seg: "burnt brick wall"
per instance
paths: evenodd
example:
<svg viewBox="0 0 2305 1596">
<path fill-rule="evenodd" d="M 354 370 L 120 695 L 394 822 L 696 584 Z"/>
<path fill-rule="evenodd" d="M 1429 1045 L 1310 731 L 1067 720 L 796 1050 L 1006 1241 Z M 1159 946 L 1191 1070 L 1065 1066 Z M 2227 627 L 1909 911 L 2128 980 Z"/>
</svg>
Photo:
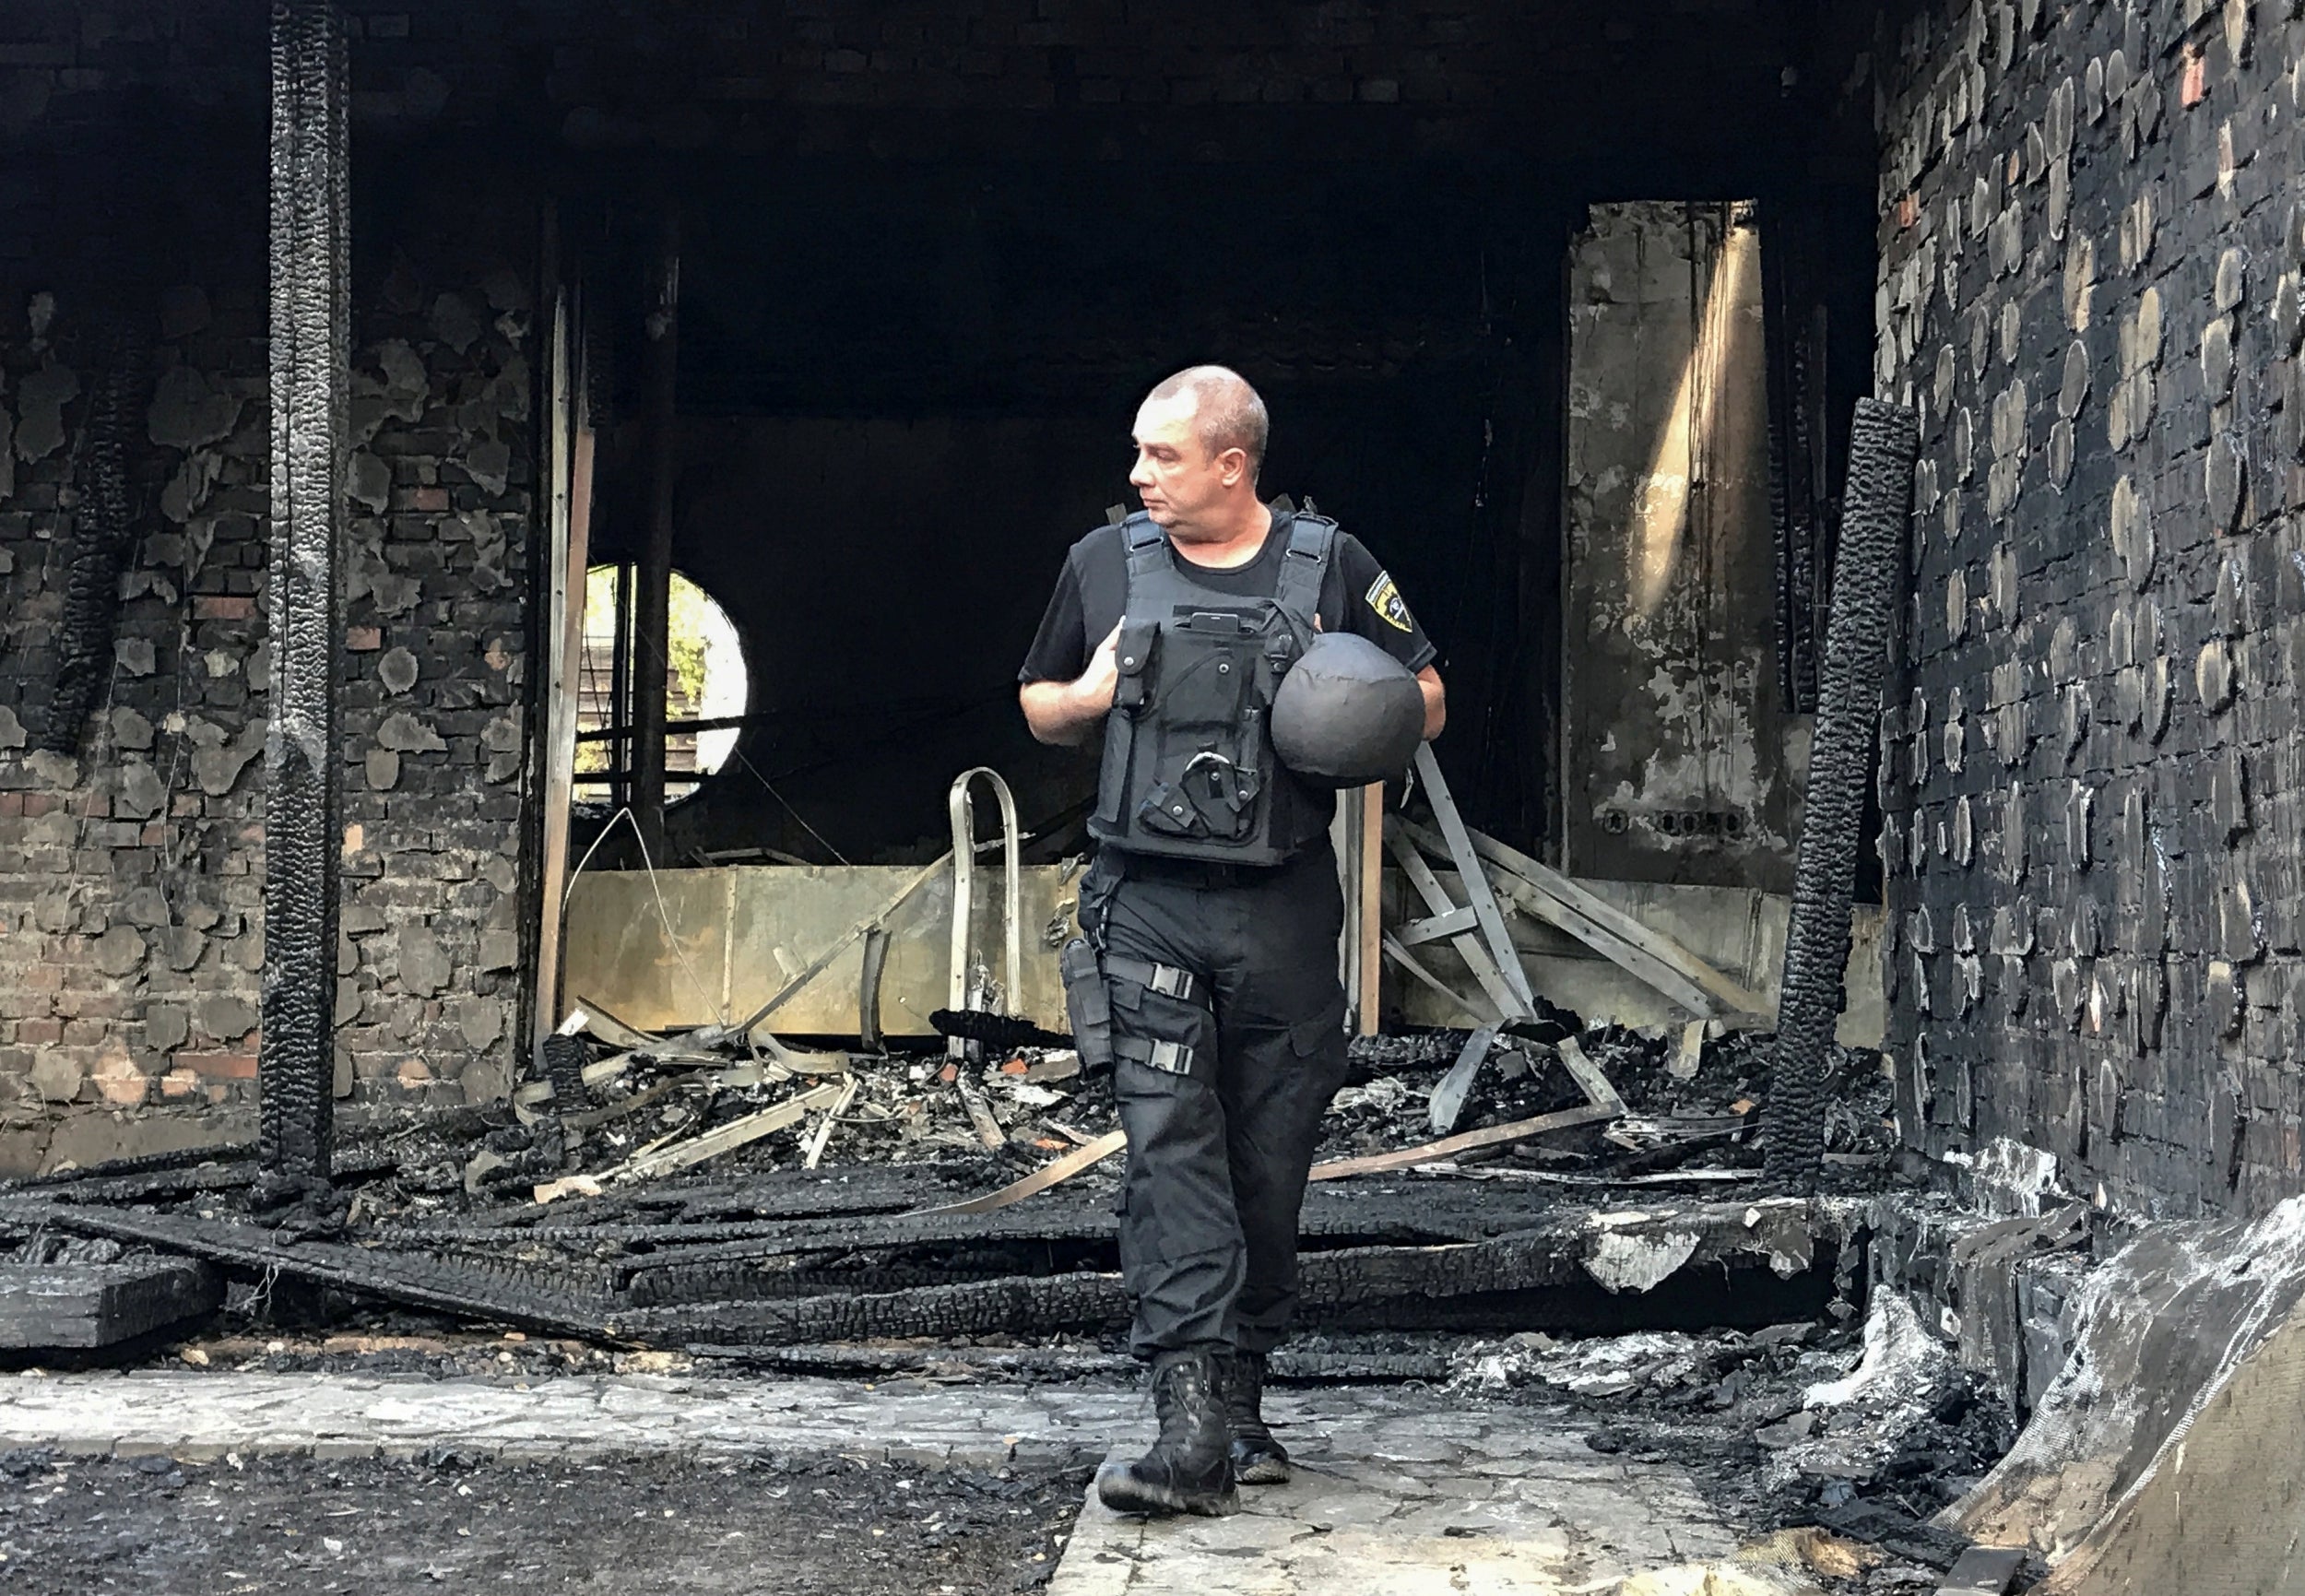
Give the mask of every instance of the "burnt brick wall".
<svg viewBox="0 0 2305 1596">
<path fill-rule="evenodd" d="M 35 751 L 49 718 L 85 480 L 87 424 L 99 347 L 86 280 L 65 259 L 42 271 L 11 261 L 5 302 L 15 309 L 0 342 L 0 1167 L 21 1168 L 49 1158 L 103 1156 L 128 1145 L 104 1114 L 145 1106 L 233 1108 L 253 1092 L 262 939 L 263 541 L 267 453 L 261 280 L 178 285 L 111 309 L 144 319 L 153 360 L 138 385 L 127 453 L 136 538 L 118 583 L 120 610 L 101 650 L 112 668 L 90 718 L 65 731 L 73 754 Z"/>
<path fill-rule="evenodd" d="M 338 1090 L 479 1103 L 506 1095 L 513 1081 L 523 961 L 524 779 L 526 770 L 531 533 L 537 490 L 532 395 L 538 348 L 533 290 L 536 215 L 531 206 L 443 207 L 431 200 L 422 231 L 396 231 L 383 271 L 356 273 L 344 690 L 345 826 L 337 1020 Z"/>
<path fill-rule="evenodd" d="M 0 1127 L 34 1132 L 79 1108 L 244 1105 L 254 1093 L 262 942 L 265 526 L 268 440 L 260 283 L 171 286 L 151 309 L 164 337 L 133 465 L 143 512 L 111 649 L 115 669 L 72 759 L 31 750 L 45 715 L 77 497 L 72 468 L 90 379 L 73 363 L 84 348 L 69 283 L 58 282 L 46 348 L 17 336 L 0 346 L 13 465 L 0 471 Z M 502 1097 L 512 1079 L 520 968 L 534 338 L 531 275 L 514 239 L 492 260 L 466 236 L 446 259 L 402 249 L 357 306 L 343 700 L 347 761 L 337 1090 L 457 1102 Z M 0 1141 L 0 1164 L 37 1157 L 45 1141 Z"/>
<path fill-rule="evenodd" d="M 32 33 L 30 10 L 0 23 L 0 193 L 30 225 L 0 231 L 0 1173 L 252 1132 L 263 943 L 266 528 L 268 455 L 262 26 L 226 29 L 223 41 L 136 6 Z M 352 428 L 343 684 L 346 787 L 337 1092 L 377 1103 L 492 1101 L 510 1088 L 520 1026 L 534 457 L 538 201 L 496 184 L 433 185 L 413 205 L 387 183 L 396 151 L 376 142 L 374 174 L 356 175 Z M 135 321 L 151 358 L 137 384 L 126 455 L 135 527 L 97 706 L 61 755 L 38 751 L 65 643 L 66 590 L 89 485 L 88 427 L 108 315 Z M 131 219 L 105 191 L 121 169 L 131 89 L 207 83 L 214 96 L 182 101 L 181 141 L 128 152 L 159 168 L 157 215 Z"/>
<path fill-rule="evenodd" d="M 2299 266 L 2305 266 L 2305 214 L 2295 197 L 2304 30 L 2287 1 L 1958 4 L 1921 6 L 1885 37 L 1877 383 L 1924 418 L 1902 658 L 1883 728 L 1883 790 L 1892 931 L 1885 956 L 1907 1136 L 1930 1151 L 2004 1159 L 2014 1141 L 2056 1155 L 2067 1183 L 2113 1206 L 2158 1214 L 2260 1209 L 2305 1185 L 2299 1116 L 2305 1104 L 2305 939 L 2298 880 L 2305 780 L 2294 723 L 2305 673 L 2305 472 L 2300 472 Z"/>
</svg>

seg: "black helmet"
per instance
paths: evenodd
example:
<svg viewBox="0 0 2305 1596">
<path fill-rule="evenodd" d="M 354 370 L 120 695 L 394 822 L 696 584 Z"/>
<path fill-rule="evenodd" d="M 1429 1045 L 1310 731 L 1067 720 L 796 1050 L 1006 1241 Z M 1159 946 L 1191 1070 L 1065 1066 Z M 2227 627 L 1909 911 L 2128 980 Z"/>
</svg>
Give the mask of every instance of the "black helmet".
<svg viewBox="0 0 2305 1596">
<path fill-rule="evenodd" d="M 1379 645 L 1353 632 L 1321 632 L 1289 670 L 1277 692 L 1270 720 L 1272 742 L 1281 762 L 1297 776 L 1340 789 L 1397 777 L 1410 763 L 1423 738 L 1425 703 L 1416 677 Z"/>
</svg>

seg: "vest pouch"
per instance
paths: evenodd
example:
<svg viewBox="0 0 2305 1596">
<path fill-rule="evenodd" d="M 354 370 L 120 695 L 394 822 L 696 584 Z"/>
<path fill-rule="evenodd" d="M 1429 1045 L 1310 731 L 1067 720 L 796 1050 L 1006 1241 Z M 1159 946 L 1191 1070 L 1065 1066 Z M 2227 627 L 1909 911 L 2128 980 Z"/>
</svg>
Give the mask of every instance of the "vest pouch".
<svg viewBox="0 0 2305 1596">
<path fill-rule="evenodd" d="M 1135 711 L 1147 703 L 1152 667 L 1158 647 L 1159 627 L 1156 621 L 1124 621 L 1116 647 L 1116 667 L 1118 673 L 1113 708 L 1123 711 Z"/>
<path fill-rule="evenodd" d="M 1153 620 L 1124 620 L 1116 644 L 1115 663 L 1117 673 L 1113 711 L 1107 717 L 1103 745 L 1097 802 L 1093 814 L 1093 826 L 1104 828 L 1098 834 L 1110 835 L 1126 824 L 1125 795 L 1135 785 L 1130 766 L 1145 759 L 1151 745 L 1139 735 L 1137 724 L 1150 701 L 1154 662 L 1159 652 L 1159 623 Z"/>
<path fill-rule="evenodd" d="M 1242 715 L 1257 685 L 1253 676 L 1262 632 L 1248 616 L 1229 612 L 1200 612 L 1174 622 L 1165 640 L 1166 653 L 1158 673 L 1158 715 L 1163 727 L 1191 735 L 1203 747 L 1223 737 L 1238 737 Z"/>
</svg>

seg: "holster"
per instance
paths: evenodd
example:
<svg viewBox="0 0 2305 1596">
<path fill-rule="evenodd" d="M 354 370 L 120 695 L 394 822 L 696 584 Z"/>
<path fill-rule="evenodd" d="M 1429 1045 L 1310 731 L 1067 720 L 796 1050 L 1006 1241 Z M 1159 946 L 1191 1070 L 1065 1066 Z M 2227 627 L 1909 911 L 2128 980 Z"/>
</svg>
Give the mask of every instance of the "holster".
<svg viewBox="0 0 2305 1596">
<path fill-rule="evenodd" d="M 1109 996 L 1099 953 L 1086 936 L 1073 938 L 1065 944 L 1060 954 L 1060 971 L 1074 1043 L 1083 1071 L 1092 1072 L 1111 1069 L 1114 1059 Z"/>
</svg>

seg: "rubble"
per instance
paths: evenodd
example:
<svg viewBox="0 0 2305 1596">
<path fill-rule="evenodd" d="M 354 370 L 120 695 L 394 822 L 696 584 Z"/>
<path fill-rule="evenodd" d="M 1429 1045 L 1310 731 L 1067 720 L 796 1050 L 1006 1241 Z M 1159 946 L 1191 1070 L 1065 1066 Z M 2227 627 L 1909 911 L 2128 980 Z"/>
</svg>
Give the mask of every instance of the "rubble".
<svg viewBox="0 0 2305 1596">
<path fill-rule="evenodd" d="M 892 1337 L 1104 1334 L 1125 1316 L 1110 1212 L 1120 1144 L 1109 1087 L 1058 1046 L 862 1055 L 651 1036 L 590 1015 L 505 1109 L 373 1117 L 347 1126 L 335 1165 L 336 1207 L 258 1216 L 253 1149 L 164 1157 L 18 1184 L 0 1193 L 0 1233 L 69 1232 L 448 1316 L 629 1345 L 802 1345 Z M 1455 1142 L 1432 1143 L 1430 1097 L 1470 1034 L 1429 1031 L 1356 1042 L 1353 1075 L 1327 1123 L 1317 1176 L 1396 1164 L 1382 1183 L 1319 1178 L 1305 1211 L 1306 1311 L 1331 1329 L 1479 1328 L 1537 1313 L 1561 1327 L 1609 1324 L 1614 1297 L 1652 1299 L 1649 1310 L 1710 1322 L 1719 1290 L 1692 1284 L 1715 1264 L 1815 1311 L 1854 1221 L 1807 1203 L 1708 1205 L 1659 1195 L 1670 1184 L 1700 1192 L 1755 1176 L 1769 1081 L 1767 1037 L 1732 1030 L 1703 1043 L 1693 1071 L 1675 1070 L 1679 1037 L 1597 1027 L 1558 1012 L 1499 1031 L 1463 1088 Z M 1879 1182 L 1888 1089 L 1862 1055 L 1849 1054 L 1835 1143 L 1855 1163 L 1837 1171 L 1852 1195 Z M 1616 1178 L 1640 1181 L 1644 1208 L 1595 1214 Z M 1531 1140 L 1525 1128 L 1566 1111 L 1590 1121 Z M 553 1112 L 572 1081 L 584 1106 Z M 1592 1106 L 1594 1080 L 1617 1106 Z"/>
</svg>

